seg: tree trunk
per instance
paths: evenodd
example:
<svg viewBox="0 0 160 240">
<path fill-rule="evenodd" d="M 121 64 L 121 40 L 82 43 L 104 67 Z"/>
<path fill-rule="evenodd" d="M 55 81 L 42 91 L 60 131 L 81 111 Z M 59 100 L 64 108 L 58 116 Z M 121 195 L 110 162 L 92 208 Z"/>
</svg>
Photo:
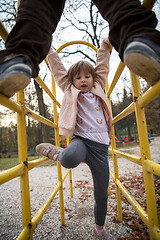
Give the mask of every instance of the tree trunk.
<svg viewBox="0 0 160 240">
<path fill-rule="evenodd" d="M 46 111 L 43 97 L 43 93 L 42 88 L 41 89 L 39 85 L 34 79 L 34 82 L 37 94 L 38 102 L 40 116 L 41 114 L 44 117 L 46 117 Z M 43 137 L 39 140 L 42 142 L 47 142 L 46 126 L 45 124 L 41 123 L 41 129 L 42 133 L 41 137 Z"/>
<path fill-rule="evenodd" d="M 127 128 L 129 141 L 132 141 L 132 138 L 130 126 L 128 122 L 127 123 Z"/>
</svg>

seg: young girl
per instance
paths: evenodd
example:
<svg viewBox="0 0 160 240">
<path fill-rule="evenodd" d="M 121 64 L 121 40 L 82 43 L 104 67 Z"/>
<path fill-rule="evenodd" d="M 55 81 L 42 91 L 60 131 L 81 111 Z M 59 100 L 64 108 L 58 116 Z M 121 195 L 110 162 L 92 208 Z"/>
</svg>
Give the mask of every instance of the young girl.
<svg viewBox="0 0 160 240">
<path fill-rule="evenodd" d="M 64 67 L 57 53 L 51 49 L 48 55 L 48 62 L 55 80 L 64 93 L 64 97 L 62 103 L 59 116 L 59 134 L 66 136 L 73 137 L 70 143 L 66 149 L 62 149 L 51 144 L 47 143 L 41 143 L 36 148 L 36 152 L 52 159 L 60 162 L 63 167 L 68 168 L 73 168 L 78 166 L 82 162 L 86 163 L 89 167 L 92 174 L 94 186 L 94 196 L 95 200 L 94 211 L 95 220 L 94 233 L 100 239 L 109 239 L 109 233 L 103 229 L 107 208 L 107 194 L 109 179 L 108 150 L 109 140 L 111 136 L 111 127 L 112 123 L 110 106 L 108 100 L 104 91 L 109 70 L 109 63 L 110 55 L 109 48 L 110 44 L 108 39 L 102 41 L 101 47 L 98 51 L 95 68 L 89 63 L 86 61 L 80 61 L 71 66 L 68 73 Z"/>
</svg>

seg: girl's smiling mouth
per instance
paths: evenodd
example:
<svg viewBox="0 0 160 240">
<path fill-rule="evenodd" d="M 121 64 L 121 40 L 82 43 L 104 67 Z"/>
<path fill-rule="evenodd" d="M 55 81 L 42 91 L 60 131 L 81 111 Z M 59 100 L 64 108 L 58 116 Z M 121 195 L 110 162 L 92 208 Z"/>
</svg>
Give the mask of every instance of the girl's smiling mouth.
<svg viewBox="0 0 160 240">
<path fill-rule="evenodd" d="M 82 84 L 81 87 L 87 87 L 87 84 Z"/>
</svg>

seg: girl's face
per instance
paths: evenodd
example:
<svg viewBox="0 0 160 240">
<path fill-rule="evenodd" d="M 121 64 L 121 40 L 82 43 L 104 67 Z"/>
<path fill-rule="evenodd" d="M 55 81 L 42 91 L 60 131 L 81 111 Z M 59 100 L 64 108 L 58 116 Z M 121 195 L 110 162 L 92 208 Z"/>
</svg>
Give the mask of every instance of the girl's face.
<svg viewBox="0 0 160 240">
<path fill-rule="evenodd" d="M 92 75 L 89 72 L 87 73 L 83 71 L 81 71 L 81 72 L 73 77 L 73 83 L 76 88 L 80 90 L 81 90 L 81 92 L 85 93 L 89 91 L 93 86 L 94 83 Z"/>
</svg>

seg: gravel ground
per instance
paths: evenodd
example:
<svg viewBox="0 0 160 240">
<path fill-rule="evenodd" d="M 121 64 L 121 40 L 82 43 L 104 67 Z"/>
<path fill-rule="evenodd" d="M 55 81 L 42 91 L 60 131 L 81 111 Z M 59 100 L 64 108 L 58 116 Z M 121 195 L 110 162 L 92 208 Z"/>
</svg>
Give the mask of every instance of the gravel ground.
<svg viewBox="0 0 160 240">
<path fill-rule="evenodd" d="M 52 239 L 63 240 L 94 240 L 96 239 L 93 234 L 94 219 L 93 210 L 94 201 L 93 196 L 93 187 L 92 180 L 89 168 L 85 164 L 82 164 L 72 171 L 73 181 L 73 191 L 74 197 L 70 199 L 69 182 L 68 176 L 63 184 L 64 190 L 65 221 L 66 226 L 61 228 L 59 208 L 59 198 L 57 194 L 43 217 L 34 233 L 33 238 L 37 240 L 41 239 L 48 240 Z M 16 239 L 22 230 L 21 215 L 21 207 L 20 192 L 19 179 L 17 178 L 2 185 L 0 191 L 1 195 L 0 212 L 0 239 Z M 48 167 L 38 167 L 33 169 L 29 172 L 30 186 L 30 193 L 32 217 L 40 207 L 51 192 L 57 182 L 57 169 L 53 166 Z M 108 213 L 106 217 L 105 226 L 115 239 L 130 239 L 130 235 L 133 230 L 124 220 L 121 224 L 116 221 L 117 217 L 115 194 L 115 192 L 112 179 L 110 179 L 111 194 L 108 201 Z M 142 171 L 141 167 L 120 157 L 118 160 L 120 178 L 122 176 L 142 176 Z M 156 137 L 152 141 L 150 145 L 152 159 L 157 162 L 160 161 L 160 137 Z M 132 207 L 123 202 L 122 207 L 134 215 L 136 215 Z M 133 154 L 138 154 L 139 148 L 137 147 L 130 150 Z M 109 161 L 111 171 L 113 169 L 112 160 Z M 62 169 L 63 175 L 67 170 Z M 141 240 L 145 238 L 137 238 Z"/>
</svg>

